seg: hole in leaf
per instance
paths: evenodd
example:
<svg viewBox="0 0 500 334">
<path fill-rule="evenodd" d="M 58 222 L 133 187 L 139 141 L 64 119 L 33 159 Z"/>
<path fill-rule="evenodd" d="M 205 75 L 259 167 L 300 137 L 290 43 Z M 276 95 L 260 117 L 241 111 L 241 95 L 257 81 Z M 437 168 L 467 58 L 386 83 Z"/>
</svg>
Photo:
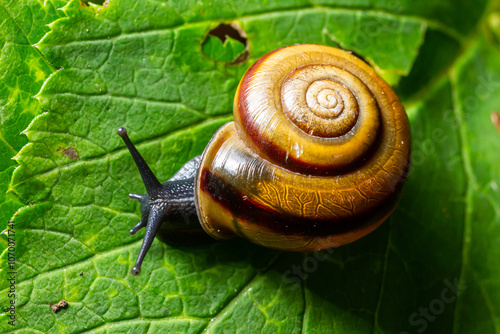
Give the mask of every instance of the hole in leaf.
<svg viewBox="0 0 500 334">
<path fill-rule="evenodd" d="M 106 6 L 108 1 L 109 3 L 109 0 L 80 0 L 80 4 L 84 6 L 91 6 L 91 4 L 97 5 L 99 6 L 103 6 L 106 1 Z"/>
<path fill-rule="evenodd" d="M 202 50 L 204 54 L 215 61 L 236 64 L 244 62 L 248 57 L 248 47 L 246 33 L 237 25 L 233 23 L 231 24 L 220 24 L 209 32 L 202 44 Z"/>
</svg>

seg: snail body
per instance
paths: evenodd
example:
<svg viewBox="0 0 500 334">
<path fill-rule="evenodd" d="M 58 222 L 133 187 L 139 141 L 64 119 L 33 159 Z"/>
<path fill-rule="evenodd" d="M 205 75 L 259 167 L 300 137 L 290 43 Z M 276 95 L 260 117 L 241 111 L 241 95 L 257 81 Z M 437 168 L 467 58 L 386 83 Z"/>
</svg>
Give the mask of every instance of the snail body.
<svg viewBox="0 0 500 334">
<path fill-rule="evenodd" d="M 404 109 L 390 86 L 365 63 L 347 52 L 331 47 L 315 45 L 295 45 L 273 51 L 265 55 L 250 67 L 238 86 L 234 104 L 234 122 L 227 123 L 215 134 L 202 155 L 191 160 L 173 177 L 162 185 L 156 179 L 121 127 L 118 132 L 126 142 L 141 172 L 148 194 L 129 196 L 141 201 L 142 218 L 131 233 L 147 225 L 145 238 L 133 273 L 138 274 L 143 259 L 157 232 L 164 241 L 173 242 L 183 239 L 203 241 L 209 236 L 215 239 L 229 239 L 238 236 L 265 247 L 289 251 L 313 251 L 343 245 L 354 241 L 376 229 L 394 209 L 408 170 L 410 151 L 410 129 Z"/>
</svg>

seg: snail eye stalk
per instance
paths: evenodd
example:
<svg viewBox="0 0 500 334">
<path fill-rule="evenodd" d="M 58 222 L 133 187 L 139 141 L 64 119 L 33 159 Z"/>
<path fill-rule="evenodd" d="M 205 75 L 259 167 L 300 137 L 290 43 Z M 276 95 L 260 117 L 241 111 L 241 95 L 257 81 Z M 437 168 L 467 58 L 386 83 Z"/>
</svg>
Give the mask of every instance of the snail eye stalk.
<svg viewBox="0 0 500 334">
<path fill-rule="evenodd" d="M 160 196 L 164 190 L 163 186 L 158 180 L 144 159 L 133 144 L 128 136 L 125 128 L 121 127 L 117 130 L 117 134 L 122 138 L 133 158 L 139 171 L 148 194 L 141 195 L 137 194 L 129 194 L 129 199 L 138 200 L 141 204 L 141 221 L 131 229 L 129 233 L 133 235 L 146 226 L 146 231 L 140 251 L 135 264 L 131 271 L 133 275 L 138 275 L 141 271 L 141 266 L 146 254 L 151 246 L 158 231 L 165 218 L 164 207 L 165 203 L 160 201 L 154 201 Z"/>
<path fill-rule="evenodd" d="M 145 186 L 148 194 L 153 194 L 158 191 L 161 191 L 162 185 L 158 180 L 149 167 L 141 155 L 133 144 L 128 136 L 126 128 L 121 127 L 117 129 L 117 134 L 122 138 L 130 152 L 138 168 Z"/>
</svg>

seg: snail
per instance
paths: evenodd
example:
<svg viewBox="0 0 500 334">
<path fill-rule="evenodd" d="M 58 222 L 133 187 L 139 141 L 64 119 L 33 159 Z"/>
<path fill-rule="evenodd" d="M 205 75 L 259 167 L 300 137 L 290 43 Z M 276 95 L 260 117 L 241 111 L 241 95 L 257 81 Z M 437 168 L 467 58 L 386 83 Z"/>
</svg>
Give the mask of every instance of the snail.
<svg viewBox="0 0 500 334">
<path fill-rule="evenodd" d="M 128 148 L 139 170 L 147 191 L 146 195 L 130 194 L 129 198 L 140 201 L 142 217 L 139 223 L 130 230 L 131 235 L 146 226 L 145 238 L 131 274 L 138 275 L 144 258 L 156 235 L 166 243 L 200 243 L 209 239 L 224 240 L 238 236 L 265 247 L 288 251 L 314 251 L 343 245 L 355 241 L 376 229 L 394 209 L 407 174 L 410 160 L 410 128 L 404 108 L 391 88 L 370 66 L 350 53 L 333 47 L 314 45 L 294 45 L 275 50 L 261 57 L 249 68 L 238 86 L 234 103 L 234 121 L 223 125 L 215 134 L 201 155 L 189 160 L 168 182 L 160 183 L 130 140 L 124 127 L 117 130 Z"/>
</svg>

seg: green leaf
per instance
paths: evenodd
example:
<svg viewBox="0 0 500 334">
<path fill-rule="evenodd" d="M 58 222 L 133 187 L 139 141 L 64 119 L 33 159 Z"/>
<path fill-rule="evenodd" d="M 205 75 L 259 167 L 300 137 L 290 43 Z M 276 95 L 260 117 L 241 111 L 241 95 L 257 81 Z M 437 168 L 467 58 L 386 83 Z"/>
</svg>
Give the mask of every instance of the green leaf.
<svg viewBox="0 0 500 334">
<path fill-rule="evenodd" d="M 5 223 L 22 204 L 13 220 L 16 244 L 16 327 L 9 326 L 7 312 L 0 317 L 0 332 L 74 333 L 89 331 L 99 333 L 229 332 L 334 333 L 495 333 L 500 332 L 500 279 L 498 238 L 500 234 L 500 137 L 489 116 L 500 109 L 500 69 L 498 20 L 500 3 L 481 1 L 313 1 L 151 1 L 112 0 L 105 6 L 86 6 L 72 0 L 59 12 L 60 3 L 27 2 L 28 6 L 10 4 L 1 6 L 5 13 L 14 5 L 18 14 L 2 14 L 3 57 L 12 57 L 12 67 L 2 61 L 2 102 L 2 138 L 0 184 L 13 191 L 0 201 Z M 132 236 L 126 232 L 140 219 L 139 203 L 128 200 L 128 193 L 145 191 L 131 157 L 115 131 L 120 126 L 126 126 L 132 139 L 161 181 L 170 177 L 188 160 L 201 153 L 214 132 L 231 117 L 234 92 L 245 70 L 262 55 L 274 49 L 296 43 L 317 43 L 345 48 L 362 57 L 394 85 L 409 114 L 412 130 L 412 168 L 400 202 L 394 214 L 378 230 L 353 244 L 317 253 L 299 254 L 276 252 L 239 240 L 189 247 L 175 247 L 155 241 L 145 260 L 141 276 L 129 275 L 144 233 Z M 241 64 L 229 64 L 241 50 L 212 38 L 203 44 L 209 32 L 222 22 L 238 24 L 248 39 L 248 59 Z M 0 275 L 0 304 L 4 307 L 11 301 L 7 249 Z M 65 299 L 70 305 L 55 314 L 48 305 Z M 46 15 L 27 15 L 34 8 L 45 10 Z M 28 142 L 19 134 L 35 116 L 25 133 Z"/>
<path fill-rule="evenodd" d="M 37 94 L 49 74 L 53 72 L 53 68 L 47 59 L 33 46 L 50 30 L 46 25 L 58 18 L 62 13 L 56 9 L 64 3 L 59 0 L 49 0 L 42 5 L 39 1 L 26 1 L 22 3 L 17 1 L 5 2 L 0 2 L 0 44 L 2 48 L 0 56 L 0 166 L 0 230 L 5 230 L 8 221 L 16 211 L 22 206 L 22 202 L 14 195 L 7 193 L 11 177 L 16 165 L 12 159 L 27 142 L 26 137 L 19 134 L 27 127 L 34 117 L 41 112 L 40 105 L 33 96 Z"/>
<path fill-rule="evenodd" d="M 217 61 L 231 63 L 235 61 L 244 51 L 246 47 L 244 44 L 228 36 L 223 43 L 219 38 L 212 35 L 209 35 L 202 45 L 202 49 L 205 54 L 210 58 Z"/>
</svg>

